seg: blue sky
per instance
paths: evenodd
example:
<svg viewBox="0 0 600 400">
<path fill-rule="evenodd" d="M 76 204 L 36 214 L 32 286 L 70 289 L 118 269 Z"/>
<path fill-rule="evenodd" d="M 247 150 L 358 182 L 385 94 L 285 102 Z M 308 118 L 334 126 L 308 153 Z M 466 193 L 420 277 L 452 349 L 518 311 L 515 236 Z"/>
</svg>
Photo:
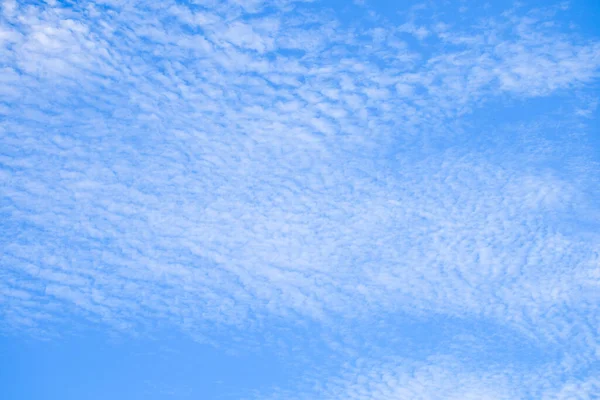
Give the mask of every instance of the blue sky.
<svg viewBox="0 0 600 400">
<path fill-rule="evenodd" d="M 0 393 L 2 399 L 380 399 L 600 399 L 600 134 L 598 109 L 600 64 L 600 6 L 594 1 L 551 2 L 437 2 L 246 0 L 180 0 L 22 1 L 3 1 L 0 16 Z"/>
</svg>

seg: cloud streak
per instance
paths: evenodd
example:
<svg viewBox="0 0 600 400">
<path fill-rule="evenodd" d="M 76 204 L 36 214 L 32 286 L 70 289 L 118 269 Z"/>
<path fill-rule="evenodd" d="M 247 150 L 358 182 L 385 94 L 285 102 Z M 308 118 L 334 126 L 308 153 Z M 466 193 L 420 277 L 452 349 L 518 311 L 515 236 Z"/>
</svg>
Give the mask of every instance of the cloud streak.
<svg viewBox="0 0 600 400">
<path fill-rule="evenodd" d="M 374 28 L 362 23 L 349 25 L 309 3 L 281 1 L 193 2 L 81 2 L 74 5 L 20 3 L 4 1 L 0 23 L 1 88 L 2 266 L 0 285 L 0 310 L 4 331 L 48 332 L 60 321 L 100 323 L 125 332 L 151 330 L 163 322 L 195 334 L 210 336 L 211 327 L 259 329 L 271 319 L 311 321 L 328 331 L 344 320 L 406 314 L 419 318 L 445 317 L 502 323 L 522 337 L 561 352 L 582 365 L 591 365 L 600 353 L 598 299 L 600 241 L 597 234 L 569 228 L 586 218 L 597 225 L 592 176 L 598 167 L 583 155 L 589 148 L 559 134 L 552 143 L 530 139 L 548 135 L 543 124 L 528 131 L 499 123 L 495 137 L 477 125 L 478 118 L 506 107 L 553 96 L 575 105 L 567 117 L 583 125 L 580 99 L 593 90 L 600 68 L 600 43 L 557 31 L 550 23 L 555 11 L 510 12 L 463 27 L 415 20 L 396 25 L 378 16 Z M 366 383 L 351 374 L 324 392 L 332 398 L 437 398 L 431 393 L 450 393 L 457 398 L 515 398 L 508 382 L 496 391 L 488 387 L 489 376 L 455 375 L 456 362 L 438 368 L 426 366 L 387 377 L 376 369 L 366 373 Z M 558 388 L 552 398 L 596 390 L 597 382 L 590 380 Z M 591 178 L 571 179 L 572 172 L 586 170 Z M 550 153 L 550 148 L 563 148 L 563 154 Z"/>
</svg>

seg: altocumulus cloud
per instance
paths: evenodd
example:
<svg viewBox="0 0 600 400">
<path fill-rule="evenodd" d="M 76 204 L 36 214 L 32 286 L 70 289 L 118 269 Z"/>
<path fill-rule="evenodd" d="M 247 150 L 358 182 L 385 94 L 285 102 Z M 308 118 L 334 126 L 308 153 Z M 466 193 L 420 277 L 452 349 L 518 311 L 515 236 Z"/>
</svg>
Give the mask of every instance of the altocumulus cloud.
<svg viewBox="0 0 600 400">
<path fill-rule="evenodd" d="M 243 337 L 272 323 L 293 327 L 300 320 L 312 329 L 300 334 L 326 337 L 328 351 L 348 357 L 335 373 L 307 372 L 297 386 L 256 395 L 265 398 L 426 399 L 593 398 L 600 395 L 597 361 L 600 357 L 600 255 L 597 146 L 593 141 L 600 67 L 600 42 L 558 25 L 565 7 L 538 9 L 515 8 L 460 24 L 451 24 L 428 6 L 412 8 L 398 23 L 361 4 L 343 6 L 365 16 L 351 21 L 320 4 L 297 1 L 145 1 L 107 0 L 98 2 L 3 2 L 0 23 L 1 241 L 0 313 L 2 330 L 43 336 L 56 334 L 57 326 L 91 324 L 127 334 L 150 332 L 159 324 L 169 324 L 202 340 L 225 346 L 226 338 L 210 333 L 216 328 L 227 337 Z M 408 320 L 446 321 L 454 346 L 432 350 L 420 359 L 394 354 L 396 315 Z M 493 356 L 490 362 L 462 350 L 463 346 L 490 348 L 510 336 L 549 355 L 543 361 L 521 365 Z M 379 333 L 366 332 L 372 322 L 383 326 Z M 461 326 L 479 326 L 465 334 Z M 531 115 L 516 117 L 527 106 Z"/>
</svg>

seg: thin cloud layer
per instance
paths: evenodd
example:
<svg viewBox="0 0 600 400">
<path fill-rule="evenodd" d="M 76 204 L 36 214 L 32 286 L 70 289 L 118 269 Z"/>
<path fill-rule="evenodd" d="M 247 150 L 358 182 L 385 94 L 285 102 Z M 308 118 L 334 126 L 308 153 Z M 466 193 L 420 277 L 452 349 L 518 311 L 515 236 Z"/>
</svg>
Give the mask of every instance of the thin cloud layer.
<svg viewBox="0 0 600 400">
<path fill-rule="evenodd" d="M 523 398 L 554 399 L 594 399 L 600 392 L 600 381 L 594 377 L 563 382 L 559 374 L 551 369 L 535 375 L 523 375 L 513 370 L 496 370 L 495 366 L 483 371 L 475 371 L 467 365 L 452 357 L 439 355 L 422 361 L 407 359 L 391 359 L 375 362 L 371 360 L 359 359 L 352 363 L 343 366 L 341 373 L 326 380 L 320 379 L 308 382 L 300 390 L 288 391 L 278 388 L 269 397 L 257 396 L 257 398 L 282 399 L 309 399 L 313 398 L 332 399 L 380 399 L 384 400 L 405 399 L 479 399 L 494 400 Z"/>
<path fill-rule="evenodd" d="M 73 4 L 3 2 L 0 24 L 2 235 L 0 307 L 3 331 L 54 335 L 61 325 L 91 324 L 126 333 L 150 332 L 160 325 L 169 325 L 219 344 L 214 328 L 231 336 L 260 331 L 274 320 L 284 325 L 306 320 L 319 332 L 345 331 L 343 342 L 328 344 L 333 349 L 353 345 L 353 323 L 407 315 L 411 318 L 449 318 L 503 325 L 524 341 L 550 351 L 552 361 L 533 368 L 553 368 L 566 384 L 537 389 L 536 394 L 556 398 L 597 393 L 597 381 L 585 378 L 600 355 L 599 264 L 597 169 L 587 120 L 595 114 L 594 94 L 600 69 L 600 43 L 559 28 L 553 22 L 562 9 L 513 10 L 456 27 L 417 11 L 402 23 L 375 14 L 351 22 L 315 4 L 291 1 L 155 2 L 116 0 Z M 463 361 L 436 366 L 425 363 L 410 370 L 371 359 L 365 372 L 353 372 L 316 392 L 319 398 L 346 398 L 516 398 L 555 378 L 501 379 L 501 386 L 488 385 L 492 375 L 476 370 L 456 373 Z M 529 127 L 515 125 L 503 112 L 550 99 L 559 116 L 531 112 Z M 477 343 L 489 332 L 473 333 Z"/>
</svg>

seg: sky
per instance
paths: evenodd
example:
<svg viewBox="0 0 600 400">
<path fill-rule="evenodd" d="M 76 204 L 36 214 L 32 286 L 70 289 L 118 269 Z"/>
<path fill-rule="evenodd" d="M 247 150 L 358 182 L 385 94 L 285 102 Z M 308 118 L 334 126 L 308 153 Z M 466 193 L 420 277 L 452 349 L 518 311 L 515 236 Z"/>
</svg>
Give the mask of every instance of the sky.
<svg viewBox="0 0 600 400">
<path fill-rule="evenodd" d="M 361 400 L 446 399 L 600 399 L 600 4 L 596 0 L 563 2 L 323 0 L 170 0 L 26 1 L 2 0 L 0 12 L 0 398 L 8 400 L 130 399 Z"/>
</svg>

